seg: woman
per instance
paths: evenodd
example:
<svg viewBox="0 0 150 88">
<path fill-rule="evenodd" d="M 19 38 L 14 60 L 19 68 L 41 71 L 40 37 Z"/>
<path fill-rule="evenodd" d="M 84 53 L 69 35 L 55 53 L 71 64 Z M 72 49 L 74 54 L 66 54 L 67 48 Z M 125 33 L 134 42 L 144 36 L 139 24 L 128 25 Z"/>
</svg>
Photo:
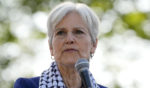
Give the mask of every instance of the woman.
<svg viewBox="0 0 150 88">
<path fill-rule="evenodd" d="M 99 22 L 98 18 L 95 14 L 89 7 L 84 4 L 77 4 L 70 2 L 66 2 L 59 5 L 52 10 L 49 16 L 47 24 L 48 28 L 49 44 L 50 51 L 55 60 L 52 64 L 49 69 L 44 71 L 40 77 L 30 78 L 21 78 L 17 80 L 14 86 L 16 88 L 83 88 L 83 86 L 80 75 L 79 74 L 76 70 L 74 66 L 78 59 L 83 58 L 87 58 L 88 61 L 91 58 L 94 53 L 97 46 L 97 39 L 99 24 Z M 106 88 L 96 83 L 92 75 L 90 75 L 90 79 L 92 79 L 92 83 L 95 87 L 96 88 Z"/>
</svg>

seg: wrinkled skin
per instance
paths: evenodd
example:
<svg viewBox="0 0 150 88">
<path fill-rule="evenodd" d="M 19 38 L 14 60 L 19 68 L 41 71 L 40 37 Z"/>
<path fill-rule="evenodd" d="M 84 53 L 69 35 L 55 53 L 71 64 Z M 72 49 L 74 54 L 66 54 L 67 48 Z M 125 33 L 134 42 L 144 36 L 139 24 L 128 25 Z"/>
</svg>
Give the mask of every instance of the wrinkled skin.
<svg viewBox="0 0 150 88">
<path fill-rule="evenodd" d="M 74 67 L 74 66 L 76 62 L 79 58 L 84 58 L 89 59 L 90 57 L 90 53 L 94 53 L 97 46 L 97 41 L 96 44 L 93 44 L 87 26 L 84 22 L 80 16 L 77 12 L 74 11 L 69 13 L 56 25 L 55 30 L 53 36 L 52 42 L 52 46 L 50 46 L 51 55 L 54 56 L 55 59 L 58 65 L 70 67 Z"/>
</svg>

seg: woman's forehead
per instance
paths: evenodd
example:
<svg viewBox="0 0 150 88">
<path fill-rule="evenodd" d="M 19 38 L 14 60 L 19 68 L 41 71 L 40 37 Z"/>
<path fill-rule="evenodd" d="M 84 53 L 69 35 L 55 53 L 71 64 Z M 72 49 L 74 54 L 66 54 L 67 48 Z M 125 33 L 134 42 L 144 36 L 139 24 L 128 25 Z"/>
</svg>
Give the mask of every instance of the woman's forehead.
<svg viewBox="0 0 150 88">
<path fill-rule="evenodd" d="M 71 12 L 65 15 L 62 19 L 61 21 L 60 19 L 60 21 L 56 26 L 55 28 L 59 27 L 63 26 L 61 27 L 66 26 L 70 26 L 83 27 L 87 27 L 86 23 L 84 21 L 78 12 L 74 11 Z"/>
</svg>

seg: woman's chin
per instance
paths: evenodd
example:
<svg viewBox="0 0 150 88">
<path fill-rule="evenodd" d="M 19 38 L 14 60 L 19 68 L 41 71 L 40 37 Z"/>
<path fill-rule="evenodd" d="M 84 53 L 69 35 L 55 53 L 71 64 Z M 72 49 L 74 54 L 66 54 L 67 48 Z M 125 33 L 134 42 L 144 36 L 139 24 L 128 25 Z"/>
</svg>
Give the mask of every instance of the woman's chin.
<svg viewBox="0 0 150 88">
<path fill-rule="evenodd" d="M 57 62 L 63 65 L 71 67 L 74 67 L 75 64 L 79 58 L 80 57 L 76 54 L 77 55 L 70 55 L 66 54 L 68 55 L 63 55 L 62 58 L 56 59 Z"/>
<path fill-rule="evenodd" d="M 69 61 L 65 62 L 65 65 L 73 67 L 75 66 L 76 61 Z"/>
<path fill-rule="evenodd" d="M 75 65 L 76 61 L 75 61 L 65 60 L 67 61 L 62 61 L 60 62 L 61 66 L 64 66 L 68 68 L 68 67 L 71 68 L 69 67 L 73 68 L 75 67 Z"/>
</svg>

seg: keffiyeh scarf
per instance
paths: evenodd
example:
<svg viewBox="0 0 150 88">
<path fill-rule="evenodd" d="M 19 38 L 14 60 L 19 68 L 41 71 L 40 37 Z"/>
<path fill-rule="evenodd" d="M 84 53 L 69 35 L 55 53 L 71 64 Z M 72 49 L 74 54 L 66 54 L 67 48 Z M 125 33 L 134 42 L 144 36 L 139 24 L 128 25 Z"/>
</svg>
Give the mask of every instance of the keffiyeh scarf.
<svg viewBox="0 0 150 88">
<path fill-rule="evenodd" d="M 65 85 L 60 73 L 57 66 L 56 62 L 53 62 L 50 67 L 50 68 L 44 71 L 41 75 L 39 84 L 39 88 L 67 88 Z M 90 74 L 90 78 L 94 87 L 95 88 L 99 88 L 99 87 L 96 83 L 91 73 Z M 84 88 L 83 86 L 82 88 Z"/>
</svg>

